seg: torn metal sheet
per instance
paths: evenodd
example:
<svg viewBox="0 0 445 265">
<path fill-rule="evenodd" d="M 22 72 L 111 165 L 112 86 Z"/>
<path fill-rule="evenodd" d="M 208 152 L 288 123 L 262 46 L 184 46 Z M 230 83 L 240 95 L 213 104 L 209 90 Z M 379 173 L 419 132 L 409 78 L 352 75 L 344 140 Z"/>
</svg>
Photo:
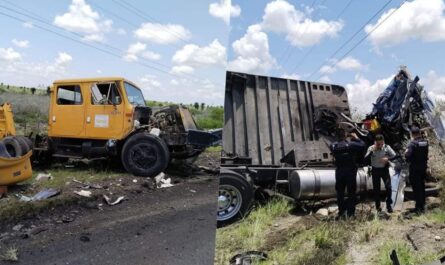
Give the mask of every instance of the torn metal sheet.
<svg viewBox="0 0 445 265">
<path fill-rule="evenodd" d="M 45 189 L 39 192 L 33 196 L 31 197 L 22 195 L 19 197 L 20 201 L 24 201 L 27 202 L 44 200 L 55 196 L 59 194 L 60 194 L 60 190 L 56 189 L 48 188 L 50 189 Z"/>
<path fill-rule="evenodd" d="M 74 191 L 74 193 L 82 197 L 85 197 L 90 198 L 92 194 L 92 192 L 91 191 L 81 190 L 79 191 Z"/>
<path fill-rule="evenodd" d="M 110 197 L 106 196 L 108 195 L 103 195 L 103 197 L 106 203 L 111 206 L 118 204 L 124 200 L 126 198 L 123 196 L 118 197 L 116 200 L 113 201 Z"/>
</svg>

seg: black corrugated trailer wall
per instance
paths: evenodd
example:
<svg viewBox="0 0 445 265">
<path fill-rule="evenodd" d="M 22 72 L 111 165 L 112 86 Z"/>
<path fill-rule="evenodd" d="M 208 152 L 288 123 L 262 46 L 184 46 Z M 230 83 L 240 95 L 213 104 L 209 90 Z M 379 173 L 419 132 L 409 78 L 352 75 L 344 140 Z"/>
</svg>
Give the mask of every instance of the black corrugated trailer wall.
<svg viewBox="0 0 445 265">
<path fill-rule="evenodd" d="M 332 161 L 326 140 L 314 130 L 313 117 L 318 108 L 328 107 L 349 116 L 350 112 L 345 89 L 340 86 L 296 80 L 286 79 L 231 72 L 227 72 L 226 79 L 225 106 L 225 121 L 223 133 L 223 158 L 248 158 L 249 164 L 264 166 L 279 166 L 283 164 L 279 160 L 295 148 L 296 154 L 300 161 Z"/>
</svg>

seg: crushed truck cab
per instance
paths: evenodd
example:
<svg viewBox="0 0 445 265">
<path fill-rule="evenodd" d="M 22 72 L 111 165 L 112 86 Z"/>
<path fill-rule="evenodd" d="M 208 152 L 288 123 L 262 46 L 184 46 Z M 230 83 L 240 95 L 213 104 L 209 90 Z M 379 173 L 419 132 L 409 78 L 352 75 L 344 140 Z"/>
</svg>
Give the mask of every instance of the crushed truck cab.
<svg viewBox="0 0 445 265">
<path fill-rule="evenodd" d="M 179 105 L 155 108 L 147 106 L 141 90 L 133 83 L 121 77 L 98 78 L 59 80 L 55 81 L 51 89 L 51 94 L 48 125 L 48 137 L 37 137 L 37 146 L 35 150 L 44 151 L 52 157 L 81 159 L 114 158 L 119 159 L 127 171 L 137 176 L 153 176 L 165 170 L 171 158 L 182 159 L 197 156 L 207 147 L 216 143 L 220 140 L 216 135 L 199 130 L 189 111 L 186 107 Z"/>
</svg>

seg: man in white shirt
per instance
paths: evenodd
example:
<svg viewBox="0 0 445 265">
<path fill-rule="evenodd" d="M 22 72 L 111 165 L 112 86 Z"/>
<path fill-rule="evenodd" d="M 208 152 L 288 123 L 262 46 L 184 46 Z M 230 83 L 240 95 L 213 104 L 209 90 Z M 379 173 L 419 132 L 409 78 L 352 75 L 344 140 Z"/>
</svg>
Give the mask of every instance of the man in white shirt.
<svg viewBox="0 0 445 265">
<path fill-rule="evenodd" d="M 372 168 L 372 177 L 374 197 L 376 208 L 379 213 L 382 210 L 380 206 L 380 191 L 381 183 L 380 179 L 383 179 L 384 184 L 386 192 L 385 191 L 386 200 L 387 212 L 391 213 L 393 212 L 391 194 L 392 194 L 391 181 L 389 170 L 389 160 L 395 157 L 397 155 L 394 151 L 389 145 L 385 144 L 383 135 L 380 134 L 375 136 L 375 144 L 369 147 L 365 156 L 365 161 L 370 159 Z"/>
</svg>

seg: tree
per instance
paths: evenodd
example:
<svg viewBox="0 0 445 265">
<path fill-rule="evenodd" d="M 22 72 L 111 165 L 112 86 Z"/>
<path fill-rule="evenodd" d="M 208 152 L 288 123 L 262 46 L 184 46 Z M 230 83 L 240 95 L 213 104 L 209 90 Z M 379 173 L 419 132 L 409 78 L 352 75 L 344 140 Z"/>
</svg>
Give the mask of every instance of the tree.
<svg viewBox="0 0 445 265">
<path fill-rule="evenodd" d="M 196 102 L 194 104 L 194 108 L 198 110 L 200 105 L 198 104 L 200 103 Z"/>
<path fill-rule="evenodd" d="M 31 93 L 34 95 L 36 91 L 36 88 L 32 87 L 31 89 Z"/>
<path fill-rule="evenodd" d="M 201 103 L 201 110 L 204 110 L 205 108 L 205 103 Z"/>
<path fill-rule="evenodd" d="M 51 90 L 50 86 L 48 86 L 46 91 L 47 95 L 50 95 L 51 91 Z"/>
</svg>

